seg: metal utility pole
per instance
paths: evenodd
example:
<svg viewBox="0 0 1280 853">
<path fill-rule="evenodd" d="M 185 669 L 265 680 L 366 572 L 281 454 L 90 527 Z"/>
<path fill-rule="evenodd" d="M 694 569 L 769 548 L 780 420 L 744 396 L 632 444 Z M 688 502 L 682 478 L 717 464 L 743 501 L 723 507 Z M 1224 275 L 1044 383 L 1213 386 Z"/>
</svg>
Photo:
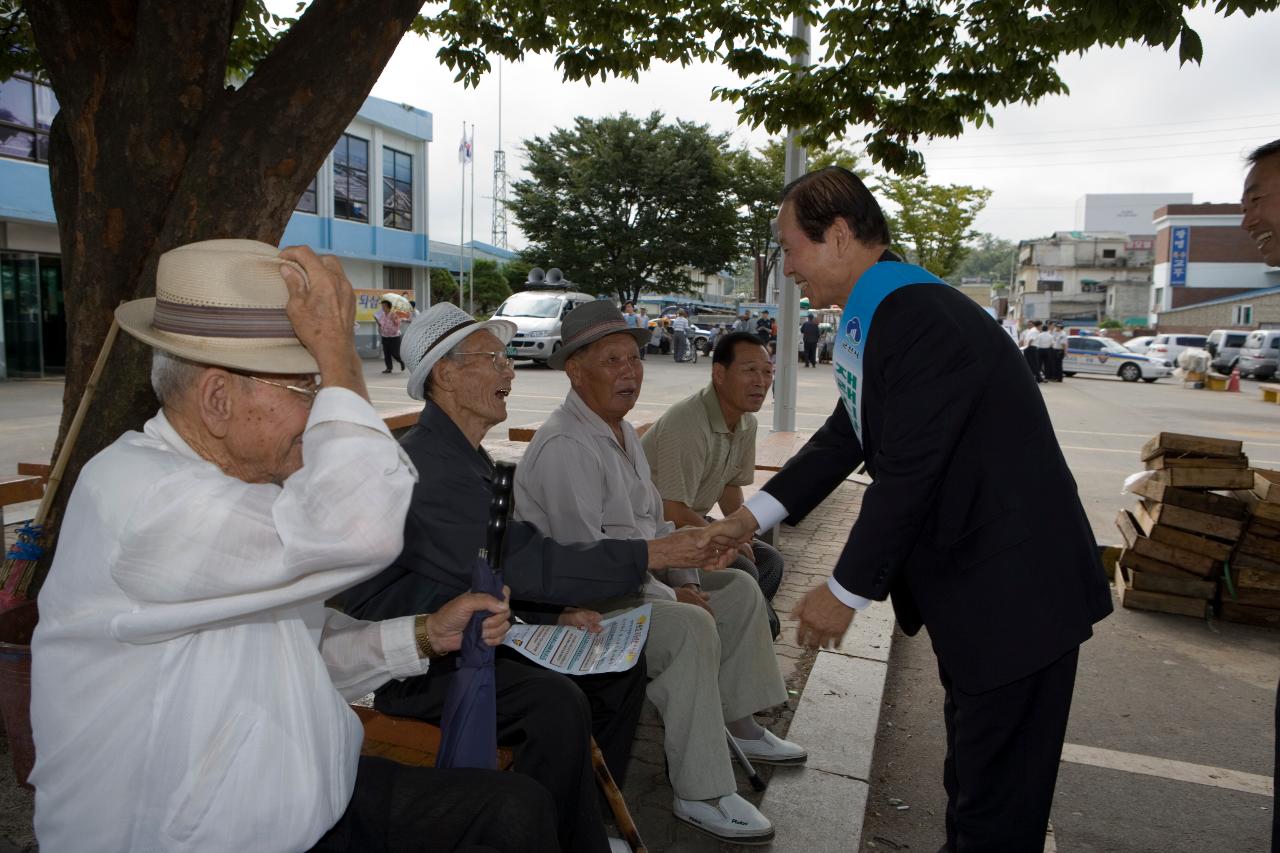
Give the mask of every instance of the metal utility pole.
<svg viewBox="0 0 1280 853">
<path fill-rule="evenodd" d="M 794 283 L 783 278 L 785 253 L 780 253 L 774 272 L 775 298 L 779 307 L 773 432 L 793 432 L 795 428 L 799 325 L 799 292 Z M 800 128 L 790 128 L 787 135 L 785 161 L 785 182 L 789 184 L 805 173 L 807 160 L 806 151 L 798 142 Z M 802 68 L 809 64 L 810 27 L 801 15 L 793 17 L 792 35 L 804 42 L 804 47 L 792 59 L 793 63 Z"/>
<path fill-rule="evenodd" d="M 470 225 L 471 241 L 468 264 L 468 279 L 470 288 L 468 313 L 475 316 L 474 291 L 474 256 L 475 226 L 475 167 L 473 159 L 471 173 L 471 198 Z M 472 155 L 474 158 L 474 137 L 475 133 L 474 122 L 471 126 L 471 135 Z"/>
<path fill-rule="evenodd" d="M 500 58 L 498 72 L 498 118 L 497 145 L 494 155 L 493 178 L 493 207 L 491 237 L 491 243 L 501 249 L 508 249 L 507 184 L 507 175 L 502 138 L 502 62 Z"/>
</svg>

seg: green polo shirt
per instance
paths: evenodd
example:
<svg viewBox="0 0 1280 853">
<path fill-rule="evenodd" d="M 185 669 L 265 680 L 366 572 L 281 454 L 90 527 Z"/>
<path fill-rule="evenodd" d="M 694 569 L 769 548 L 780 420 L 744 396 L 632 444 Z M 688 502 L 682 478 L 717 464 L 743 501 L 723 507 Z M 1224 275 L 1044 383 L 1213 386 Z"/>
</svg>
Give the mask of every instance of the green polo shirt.
<svg viewBox="0 0 1280 853">
<path fill-rule="evenodd" d="M 650 466 L 651 477 L 663 499 L 682 502 L 699 514 L 706 514 L 717 501 L 726 485 L 750 486 L 754 479 L 757 420 L 753 414 L 744 412 L 735 430 L 729 431 L 712 384 L 708 384 L 704 389 L 672 405 L 642 437 L 641 442 Z"/>
</svg>

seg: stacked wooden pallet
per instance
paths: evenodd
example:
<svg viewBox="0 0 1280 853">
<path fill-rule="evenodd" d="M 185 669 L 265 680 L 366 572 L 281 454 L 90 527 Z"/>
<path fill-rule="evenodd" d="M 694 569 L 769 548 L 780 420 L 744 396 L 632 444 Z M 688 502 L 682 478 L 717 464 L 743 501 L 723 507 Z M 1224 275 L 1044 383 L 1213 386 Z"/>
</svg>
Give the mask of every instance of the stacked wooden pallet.
<svg viewBox="0 0 1280 853">
<path fill-rule="evenodd" d="M 1116 584 L 1125 607 L 1204 617 L 1218 595 L 1218 583 L 1244 532 L 1249 515 L 1248 506 L 1236 497 L 1215 492 L 1248 488 L 1254 483 L 1241 442 L 1162 432 L 1143 445 L 1142 458 L 1150 474 L 1130 488 L 1141 499 L 1132 513 L 1123 509 L 1116 520 L 1125 544 L 1117 563 Z"/>
<path fill-rule="evenodd" d="M 1221 596 L 1221 617 L 1226 620 L 1280 628 L 1280 472 L 1255 469 L 1252 489 L 1235 491 L 1235 496 L 1248 510 L 1247 524 L 1230 559 L 1230 569 L 1224 580 Z"/>
</svg>

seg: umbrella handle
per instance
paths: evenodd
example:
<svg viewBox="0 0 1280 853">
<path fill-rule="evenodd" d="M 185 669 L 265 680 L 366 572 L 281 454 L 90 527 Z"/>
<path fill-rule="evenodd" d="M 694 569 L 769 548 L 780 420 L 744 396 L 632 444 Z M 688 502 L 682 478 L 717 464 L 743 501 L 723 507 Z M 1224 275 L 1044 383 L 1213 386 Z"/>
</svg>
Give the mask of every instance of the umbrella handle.
<svg viewBox="0 0 1280 853">
<path fill-rule="evenodd" d="M 490 516 L 487 528 L 486 547 L 482 553 L 487 559 L 490 568 L 496 572 L 501 570 L 503 543 L 508 524 L 509 516 L 513 507 L 513 493 L 515 464 L 495 463 L 491 486 Z"/>
</svg>

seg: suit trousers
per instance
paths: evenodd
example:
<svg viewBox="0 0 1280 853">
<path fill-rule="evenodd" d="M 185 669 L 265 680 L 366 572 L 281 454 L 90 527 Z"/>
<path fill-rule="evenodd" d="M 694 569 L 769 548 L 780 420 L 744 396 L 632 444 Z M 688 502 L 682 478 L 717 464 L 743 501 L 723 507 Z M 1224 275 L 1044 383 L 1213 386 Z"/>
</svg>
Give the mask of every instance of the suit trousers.
<svg viewBox="0 0 1280 853">
<path fill-rule="evenodd" d="M 944 786 L 948 797 L 946 829 L 948 853 L 1014 853 L 1018 851 L 1039 851 L 1043 847 L 1073 692 L 1079 651 L 1077 647 L 1042 669 L 1008 685 L 977 694 L 966 693 L 957 688 L 940 665 L 940 678 L 946 691 L 944 709 L 948 750 L 944 764 Z"/>
<path fill-rule="evenodd" d="M 386 759 L 365 756 L 360 759 L 354 791 L 344 815 L 311 849 L 313 853 L 521 853 L 551 853 L 558 850 L 553 819 L 554 803 L 549 792 L 530 778 L 518 774 L 469 769 L 443 770 L 402 765 Z"/>
<path fill-rule="evenodd" d="M 1042 381 L 1042 365 L 1040 364 L 1039 349 L 1033 345 L 1029 345 L 1023 349 L 1026 360 L 1034 378 L 1038 381 Z"/>
<path fill-rule="evenodd" d="M 627 672 L 574 678 L 552 672 L 528 661 L 512 650 L 499 648 L 494 659 L 498 715 L 498 743 L 514 749 L 514 770 L 535 779 L 552 793 L 560 846 L 566 851 L 608 851 L 608 844 L 594 778 L 588 735 L 593 733 L 617 784 L 622 785 L 643 701 L 646 678 L 644 659 Z M 374 705 L 379 711 L 438 723 L 454 670 L 451 657 L 433 665 L 426 675 L 389 683 L 378 691 Z"/>
<path fill-rule="evenodd" d="M 683 799 L 702 800 L 730 795 L 736 788 L 726 737 L 725 723 L 785 702 L 787 695 L 772 644 L 765 601 L 755 581 L 741 571 L 729 569 L 702 574 L 703 591 L 708 594 L 714 617 L 699 606 L 652 598 L 653 618 L 645 650 L 650 680 L 647 693 L 664 720 L 665 750 L 675 795 Z"/>
</svg>

